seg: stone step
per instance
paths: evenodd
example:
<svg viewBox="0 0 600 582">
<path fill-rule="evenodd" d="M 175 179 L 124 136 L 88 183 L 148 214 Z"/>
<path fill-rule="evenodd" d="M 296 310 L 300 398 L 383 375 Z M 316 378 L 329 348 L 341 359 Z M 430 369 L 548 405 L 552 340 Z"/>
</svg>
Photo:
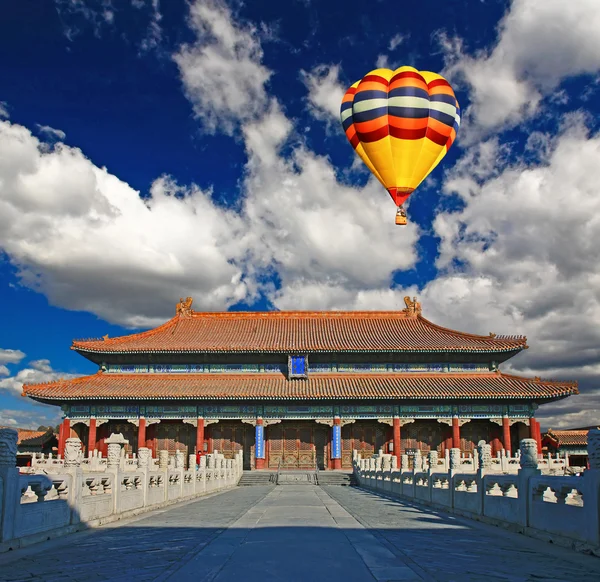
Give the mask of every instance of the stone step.
<svg viewBox="0 0 600 582">
<path fill-rule="evenodd" d="M 274 484 L 275 478 L 275 474 L 269 472 L 255 471 L 244 471 L 240 480 L 238 483 L 239 486 L 263 486 L 267 485 Z"/>
<path fill-rule="evenodd" d="M 319 485 L 342 486 L 349 486 L 357 484 L 353 473 L 344 473 L 330 472 L 320 471 L 318 477 L 318 481 Z"/>
</svg>

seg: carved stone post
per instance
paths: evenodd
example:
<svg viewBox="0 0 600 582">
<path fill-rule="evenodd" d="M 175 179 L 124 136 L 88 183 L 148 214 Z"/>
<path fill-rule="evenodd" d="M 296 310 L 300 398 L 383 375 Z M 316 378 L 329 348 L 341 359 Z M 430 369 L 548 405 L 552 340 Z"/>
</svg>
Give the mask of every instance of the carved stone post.
<svg viewBox="0 0 600 582">
<path fill-rule="evenodd" d="M 457 471 L 460 469 L 461 461 L 461 452 L 460 448 L 452 448 L 450 451 L 450 459 L 449 457 L 450 465 L 450 471 Z"/>
<path fill-rule="evenodd" d="M 140 447 L 138 450 L 138 468 L 147 468 L 149 465 L 149 461 L 151 454 L 151 450 L 146 447 Z"/>
<path fill-rule="evenodd" d="M 600 430 L 596 429 L 592 429 L 587 432 L 588 448 L 588 454 L 589 466 L 590 470 L 600 470 Z"/>
<path fill-rule="evenodd" d="M 0 466 L 13 468 L 16 467 L 17 444 L 18 438 L 18 433 L 16 430 L 8 428 L 0 428 Z"/>
<path fill-rule="evenodd" d="M 189 454 L 188 457 L 188 470 L 195 470 L 196 468 L 196 455 L 194 454 Z"/>
<path fill-rule="evenodd" d="M 0 481 L 3 485 L 0 488 L 0 507 L 3 509 L 0 512 L 0 541 L 5 541 L 13 537 L 16 515 L 20 502 L 21 493 L 19 483 L 19 473 L 16 467 L 16 462 L 18 435 L 16 430 L 8 428 L 2 428 L 0 431 Z"/>
<path fill-rule="evenodd" d="M 159 453 L 159 469 L 164 470 L 168 469 L 169 463 L 169 454 L 167 450 L 160 450 Z"/>
<path fill-rule="evenodd" d="M 117 468 L 120 466 L 121 454 L 121 445 L 118 443 L 108 443 L 108 451 L 107 466 L 110 468 Z"/>
<path fill-rule="evenodd" d="M 429 471 L 431 472 L 437 470 L 438 462 L 438 452 L 435 450 L 431 450 L 428 454 Z"/>
<path fill-rule="evenodd" d="M 75 467 L 80 466 L 82 458 L 82 444 L 79 438 L 69 438 L 65 440 L 64 457 L 64 467 Z"/>
<path fill-rule="evenodd" d="M 491 445 L 486 443 L 484 440 L 480 440 L 477 446 L 477 452 L 478 468 L 479 472 L 483 475 L 491 467 L 492 463 L 492 458 Z"/>
<path fill-rule="evenodd" d="M 409 468 L 409 459 L 408 454 L 402 454 L 401 457 L 401 463 L 400 467 L 402 471 L 410 469 Z"/>
<path fill-rule="evenodd" d="M 529 439 L 523 439 L 520 444 L 520 467 L 523 469 L 538 469 L 537 443 L 535 438 L 531 438 Z"/>
<path fill-rule="evenodd" d="M 175 468 L 178 469 L 183 469 L 184 467 L 184 454 L 182 451 L 178 450 L 175 453 Z"/>
</svg>

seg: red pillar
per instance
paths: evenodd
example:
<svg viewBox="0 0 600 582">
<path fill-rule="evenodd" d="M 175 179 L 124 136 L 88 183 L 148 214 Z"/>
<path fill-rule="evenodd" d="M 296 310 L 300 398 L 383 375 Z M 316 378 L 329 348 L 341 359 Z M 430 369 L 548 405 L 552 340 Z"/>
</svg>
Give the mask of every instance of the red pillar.
<svg viewBox="0 0 600 582">
<path fill-rule="evenodd" d="M 265 463 L 265 459 L 263 458 L 255 458 L 255 469 L 259 470 L 264 469 Z M 258 426 L 263 426 L 263 419 L 258 417 L 256 422 Z M 256 449 L 256 442 L 255 444 L 255 451 Z"/>
<path fill-rule="evenodd" d="M 70 437 L 70 418 L 65 418 L 62 423 L 59 431 L 59 435 L 58 454 L 63 458 L 64 454 L 66 439 Z"/>
<path fill-rule="evenodd" d="M 90 421 L 88 440 L 88 453 L 94 451 L 96 447 L 96 435 L 97 431 L 96 422 L 96 418 L 91 416 Z"/>
<path fill-rule="evenodd" d="M 400 468 L 401 464 L 401 434 L 400 417 L 393 417 L 393 453 L 397 460 L 397 467 Z"/>
<path fill-rule="evenodd" d="M 197 423 L 196 440 L 196 453 L 204 454 L 204 418 L 198 417 Z"/>
<path fill-rule="evenodd" d="M 342 461 L 341 457 L 339 458 L 334 458 L 333 461 L 333 469 L 336 470 L 341 470 L 342 468 Z M 341 418 L 337 417 L 335 417 L 333 421 L 334 426 L 341 426 Z M 331 438 L 333 443 L 333 428 L 332 426 Z M 333 451 L 333 445 L 332 446 L 332 453 Z"/>
<path fill-rule="evenodd" d="M 510 455 L 512 450 L 511 442 L 510 429 L 510 423 L 509 419 L 506 415 L 502 420 L 503 434 L 503 444 L 506 454 L 506 455 Z"/>
<path fill-rule="evenodd" d="M 452 417 L 452 448 L 460 448 L 460 433 L 459 420 L 457 416 Z"/>
<path fill-rule="evenodd" d="M 143 416 L 139 418 L 138 435 L 138 442 L 137 444 L 138 450 L 143 447 L 146 448 L 146 420 Z"/>
<path fill-rule="evenodd" d="M 535 418 L 531 417 L 530 420 L 530 438 L 536 440 L 538 452 L 539 455 L 542 449 L 541 442 L 541 435 L 540 426 L 538 422 Z"/>
</svg>

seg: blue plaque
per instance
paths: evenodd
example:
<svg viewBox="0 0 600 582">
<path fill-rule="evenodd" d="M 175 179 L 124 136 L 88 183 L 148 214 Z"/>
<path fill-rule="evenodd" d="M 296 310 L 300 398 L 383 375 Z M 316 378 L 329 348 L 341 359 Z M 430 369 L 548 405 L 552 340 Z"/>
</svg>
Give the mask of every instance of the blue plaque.
<svg viewBox="0 0 600 582">
<path fill-rule="evenodd" d="M 339 459 L 342 457 L 341 442 L 341 425 L 334 425 L 333 428 L 332 451 L 332 459 Z"/>
<path fill-rule="evenodd" d="M 258 459 L 264 459 L 264 427 L 257 424 L 255 428 L 255 457 Z"/>
</svg>

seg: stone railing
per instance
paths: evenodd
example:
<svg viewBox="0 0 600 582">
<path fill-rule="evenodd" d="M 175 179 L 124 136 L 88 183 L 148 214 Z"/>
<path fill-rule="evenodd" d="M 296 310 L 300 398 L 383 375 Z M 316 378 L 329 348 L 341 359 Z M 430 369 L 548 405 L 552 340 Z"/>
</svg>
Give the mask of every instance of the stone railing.
<svg viewBox="0 0 600 582">
<path fill-rule="evenodd" d="M 576 549 L 600 555 L 600 430 L 591 430 L 588 434 L 588 446 L 590 467 L 581 477 L 544 474 L 540 468 L 542 460 L 538 458 L 536 440 L 530 439 L 521 440 L 518 471 L 500 472 L 494 468 L 489 445 L 480 441 L 475 459 L 477 470 L 466 470 L 459 449 L 450 450 L 448 470 L 437 460 L 437 454 L 430 454 L 429 467 L 408 469 L 406 458 L 401 459 L 401 468 L 397 468 L 397 459 L 391 455 L 378 455 L 369 459 L 360 459 L 354 450 L 354 470 L 359 486 L 431 506 L 496 525 Z M 560 470 L 555 464 L 555 459 L 543 459 L 547 471 L 552 472 Z"/>
<path fill-rule="evenodd" d="M 80 439 L 67 439 L 64 459 L 49 458 L 38 460 L 46 462 L 32 466 L 25 475 L 16 468 L 16 452 L 17 432 L 11 429 L 0 429 L 0 551 L 5 551 L 89 527 L 111 522 L 180 501 L 227 489 L 237 485 L 243 471 L 243 460 L 241 451 L 234 459 L 226 459 L 218 453 L 201 457 L 198 468 L 194 454 L 189 456 L 188 469 L 184 468 L 183 455 L 178 453 L 171 460 L 167 451 L 161 451 L 157 466 L 152 460 L 149 449 L 140 448 L 133 465 L 132 458 L 123 456 L 120 444 L 109 444 L 109 456 L 104 459 L 98 454 L 84 459 L 80 453 L 81 447 Z"/>
</svg>

